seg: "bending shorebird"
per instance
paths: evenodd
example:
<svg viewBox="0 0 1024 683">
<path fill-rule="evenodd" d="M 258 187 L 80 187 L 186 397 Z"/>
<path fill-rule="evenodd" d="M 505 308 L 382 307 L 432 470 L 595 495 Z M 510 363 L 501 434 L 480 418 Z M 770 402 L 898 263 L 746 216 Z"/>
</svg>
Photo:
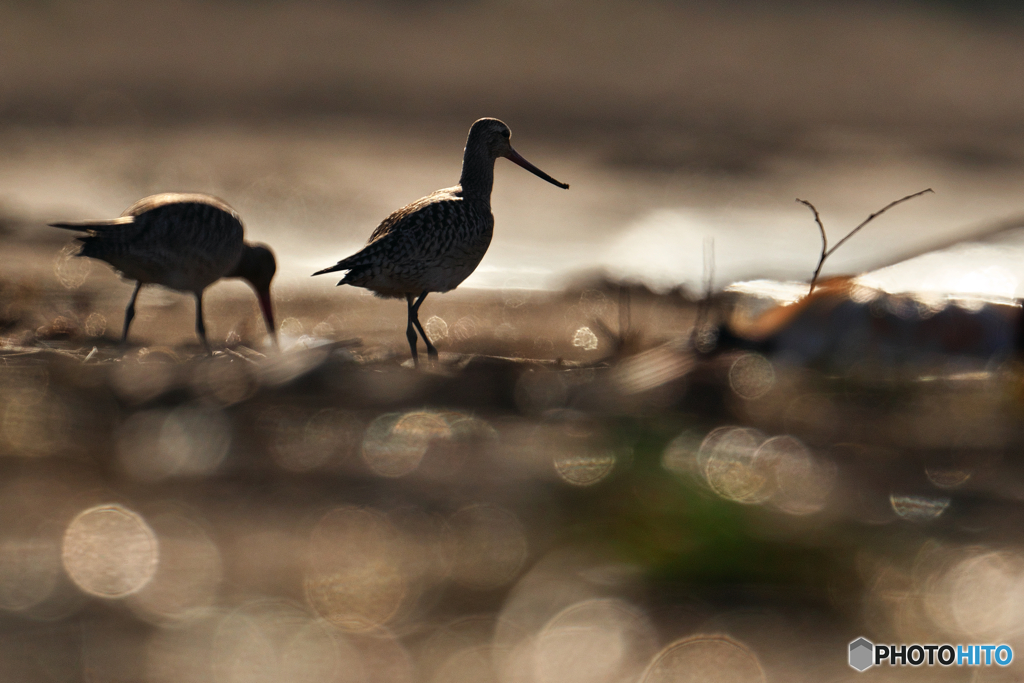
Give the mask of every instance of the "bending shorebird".
<svg viewBox="0 0 1024 683">
<path fill-rule="evenodd" d="M 407 336 L 414 362 L 418 362 L 417 331 L 425 342 L 428 355 L 436 358 L 437 352 L 418 320 L 418 310 L 429 292 L 448 292 L 455 288 L 474 271 L 486 252 L 491 240 L 494 222 L 490 206 L 495 159 L 504 157 L 543 179 L 564 189 L 570 186 L 556 180 L 528 162 L 511 147 L 509 127 L 498 119 L 486 118 L 476 121 L 471 127 L 465 149 L 461 177 L 458 185 L 437 191 L 391 214 L 373 232 L 366 246 L 357 253 L 313 275 L 348 270 L 340 283 L 366 288 L 383 298 L 406 298 L 408 311 Z"/>
<path fill-rule="evenodd" d="M 125 313 L 122 342 L 126 342 L 130 324 L 135 314 L 135 304 L 142 284 L 156 284 L 194 294 L 196 301 L 196 330 L 204 345 L 208 348 L 202 309 L 202 296 L 206 287 L 223 277 L 239 277 L 248 281 L 256 291 L 269 333 L 276 340 L 269 287 L 276 270 L 275 256 L 266 245 L 244 243 L 242 223 L 237 213 L 223 201 L 205 194 L 164 193 L 147 197 L 136 202 L 117 219 L 50 223 L 52 227 L 64 228 L 89 233 L 77 239 L 83 244 L 77 255 L 103 260 L 137 283 Z"/>
</svg>

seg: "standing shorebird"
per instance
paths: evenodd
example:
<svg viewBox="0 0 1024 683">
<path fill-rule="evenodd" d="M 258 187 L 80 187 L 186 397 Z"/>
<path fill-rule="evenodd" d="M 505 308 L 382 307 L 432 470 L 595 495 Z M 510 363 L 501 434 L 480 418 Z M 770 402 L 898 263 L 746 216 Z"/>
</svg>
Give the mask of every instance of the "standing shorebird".
<svg viewBox="0 0 1024 683">
<path fill-rule="evenodd" d="M 126 342 L 130 324 L 135 314 L 135 304 L 142 284 L 156 284 L 194 294 L 196 301 L 196 331 L 205 346 L 209 349 L 202 312 L 202 295 L 206 287 L 223 277 L 239 277 L 248 281 L 256 291 L 269 333 L 276 339 L 269 286 L 276 271 L 275 257 L 268 246 L 244 243 L 242 223 L 237 213 L 223 201 L 209 195 L 194 193 L 164 193 L 143 198 L 128 208 L 119 218 L 87 221 L 50 223 L 52 227 L 64 228 L 89 233 L 77 239 L 83 244 L 77 256 L 93 257 L 109 263 L 124 276 L 137 282 L 125 314 L 122 343 Z"/>
<path fill-rule="evenodd" d="M 509 127 L 498 119 L 484 118 L 472 124 L 465 149 L 461 177 L 458 185 L 437 191 L 389 215 L 373 232 L 366 246 L 357 253 L 313 275 L 348 270 L 338 285 L 347 284 L 365 288 L 384 298 L 406 298 L 408 312 L 407 335 L 414 363 L 418 362 L 417 331 L 425 342 L 428 356 L 437 358 L 437 352 L 418 320 L 418 310 L 429 292 L 448 292 L 455 288 L 474 271 L 486 252 L 492 237 L 494 221 L 490 206 L 495 159 L 504 157 L 543 179 L 564 189 L 570 186 L 554 179 L 527 161 L 511 147 Z"/>
</svg>

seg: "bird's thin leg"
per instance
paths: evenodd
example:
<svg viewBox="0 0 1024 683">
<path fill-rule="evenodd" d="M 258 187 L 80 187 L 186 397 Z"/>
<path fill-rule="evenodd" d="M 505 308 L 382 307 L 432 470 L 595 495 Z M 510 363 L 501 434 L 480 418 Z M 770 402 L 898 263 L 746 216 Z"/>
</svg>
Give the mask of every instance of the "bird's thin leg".
<svg viewBox="0 0 1024 683">
<path fill-rule="evenodd" d="M 414 326 L 415 315 L 414 311 L 413 296 L 410 294 L 406 294 L 408 313 L 407 330 L 406 335 L 410 345 L 412 358 L 415 365 L 418 365 L 417 336 Z"/>
<path fill-rule="evenodd" d="M 196 331 L 202 342 L 204 347 L 209 353 L 210 349 L 210 346 L 207 339 L 204 321 L 203 319 L 202 300 L 203 291 L 195 292 L 196 304 Z"/>
<path fill-rule="evenodd" d="M 126 309 L 122 337 L 121 341 L 122 345 L 126 343 L 130 325 L 135 315 L 135 308 L 136 300 L 142 285 L 142 281 L 138 281 L 136 285 L 129 303 Z"/>
<path fill-rule="evenodd" d="M 431 343 L 418 319 L 418 311 L 420 306 L 429 292 L 424 291 L 419 297 L 412 306 L 411 311 L 413 323 L 425 342 L 427 349 L 428 357 L 437 358 L 438 354 L 436 349 Z"/>
</svg>

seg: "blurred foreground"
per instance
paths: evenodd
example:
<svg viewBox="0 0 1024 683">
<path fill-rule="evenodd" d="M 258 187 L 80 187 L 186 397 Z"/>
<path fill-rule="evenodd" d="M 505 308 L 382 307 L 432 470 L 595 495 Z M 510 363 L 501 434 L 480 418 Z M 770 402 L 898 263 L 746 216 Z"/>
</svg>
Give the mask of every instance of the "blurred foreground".
<svg viewBox="0 0 1024 683">
<path fill-rule="evenodd" d="M 255 304 L 243 290 L 211 296 L 211 338 L 230 339 L 227 348 L 207 357 L 187 338 L 192 312 L 187 297 L 164 293 L 140 299 L 137 339 L 180 344 L 118 349 L 109 336 L 120 328 L 121 290 L 20 290 L 8 282 L 3 291 L 6 331 L 0 354 L 0 610 L 0 681 L 467 681 L 605 683 L 628 681 L 1016 680 L 1009 670 L 875 669 L 859 675 L 846 665 L 846 644 L 861 634 L 879 642 L 1005 642 L 1024 652 L 1024 551 L 1019 540 L 1024 473 L 1015 456 L 1023 444 L 1021 372 L 983 357 L 914 368 L 881 356 L 857 366 L 816 370 L 792 357 L 736 351 L 702 359 L 686 349 L 696 310 L 682 298 L 600 286 L 558 294 L 513 290 L 440 296 L 423 318 L 441 350 L 440 366 L 411 370 L 402 338 L 404 307 L 359 296 L 281 296 L 283 352 L 261 350 Z"/>
</svg>

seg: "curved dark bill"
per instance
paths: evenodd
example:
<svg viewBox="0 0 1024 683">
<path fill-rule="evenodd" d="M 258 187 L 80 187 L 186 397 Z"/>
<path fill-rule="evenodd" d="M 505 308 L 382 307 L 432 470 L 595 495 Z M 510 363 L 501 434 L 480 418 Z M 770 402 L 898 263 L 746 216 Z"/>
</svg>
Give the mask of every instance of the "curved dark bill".
<svg viewBox="0 0 1024 683">
<path fill-rule="evenodd" d="M 277 338 L 272 309 L 272 305 L 269 291 L 257 293 L 259 301 L 268 331 L 275 345 L 277 344 Z"/>
<path fill-rule="evenodd" d="M 506 158 L 548 182 L 564 189 L 568 189 L 569 185 L 556 180 L 532 164 L 514 150 L 510 148 Z"/>
</svg>

